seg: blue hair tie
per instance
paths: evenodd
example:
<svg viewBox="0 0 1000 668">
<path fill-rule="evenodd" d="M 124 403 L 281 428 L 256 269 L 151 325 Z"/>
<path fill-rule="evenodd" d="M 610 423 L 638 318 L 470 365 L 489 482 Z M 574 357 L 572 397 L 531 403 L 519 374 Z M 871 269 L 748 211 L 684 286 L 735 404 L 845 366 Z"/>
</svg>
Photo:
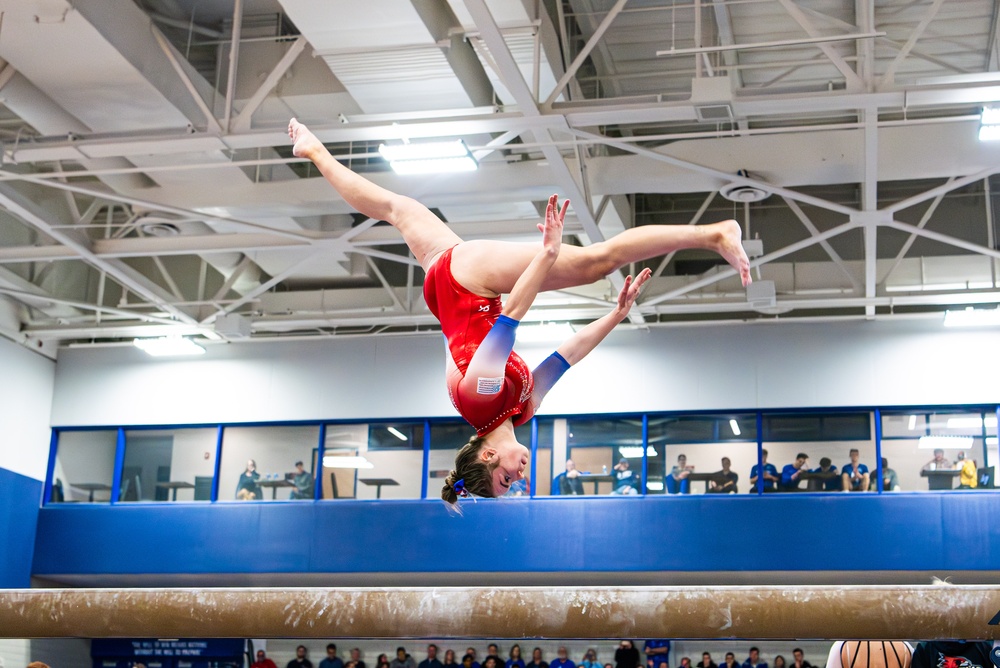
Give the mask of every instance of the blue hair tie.
<svg viewBox="0 0 1000 668">
<path fill-rule="evenodd" d="M 461 497 L 464 497 L 468 495 L 468 493 L 465 489 L 464 478 L 457 480 L 453 485 L 453 488 L 457 495 Z"/>
</svg>

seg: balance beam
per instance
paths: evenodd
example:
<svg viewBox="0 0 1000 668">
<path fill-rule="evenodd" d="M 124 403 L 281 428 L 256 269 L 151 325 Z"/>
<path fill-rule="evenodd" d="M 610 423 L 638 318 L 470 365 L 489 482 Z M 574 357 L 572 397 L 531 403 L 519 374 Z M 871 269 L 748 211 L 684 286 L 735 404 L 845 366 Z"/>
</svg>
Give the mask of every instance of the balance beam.
<svg viewBox="0 0 1000 668">
<path fill-rule="evenodd" d="M 328 638 L 386 639 L 421 638 L 449 639 L 610 638 L 777 639 L 957 639 L 976 640 L 1000 638 L 1000 586 L 875 586 L 761 587 L 538 587 L 512 588 L 387 588 L 50 589 L 0 590 L 0 638 L 78 637 L 87 638 Z"/>
</svg>

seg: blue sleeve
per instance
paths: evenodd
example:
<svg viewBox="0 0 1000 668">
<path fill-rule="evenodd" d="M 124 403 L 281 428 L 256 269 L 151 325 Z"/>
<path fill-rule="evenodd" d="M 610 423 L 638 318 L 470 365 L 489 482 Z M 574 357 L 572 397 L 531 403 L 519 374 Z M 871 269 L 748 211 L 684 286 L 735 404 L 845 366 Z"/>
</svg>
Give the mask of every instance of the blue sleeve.
<svg viewBox="0 0 1000 668">
<path fill-rule="evenodd" d="M 475 379 L 477 394 L 498 394 L 502 388 L 506 364 L 514 345 L 518 321 L 503 315 L 500 315 L 474 354 L 466 373 L 466 380 Z"/>
<path fill-rule="evenodd" d="M 784 486 L 791 483 L 791 476 L 794 472 L 794 468 L 793 465 L 787 465 L 782 469 L 781 478 L 781 482 Z"/>
<path fill-rule="evenodd" d="M 571 366 L 558 352 L 553 352 L 532 372 L 534 383 L 532 394 L 532 403 L 537 407 L 548 392 Z"/>
<path fill-rule="evenodd" d="M 863 464 L 859 464 L 859 470 L 861 474 L 869 473 L 869 470 L 867 466 Z"/>
</svg>

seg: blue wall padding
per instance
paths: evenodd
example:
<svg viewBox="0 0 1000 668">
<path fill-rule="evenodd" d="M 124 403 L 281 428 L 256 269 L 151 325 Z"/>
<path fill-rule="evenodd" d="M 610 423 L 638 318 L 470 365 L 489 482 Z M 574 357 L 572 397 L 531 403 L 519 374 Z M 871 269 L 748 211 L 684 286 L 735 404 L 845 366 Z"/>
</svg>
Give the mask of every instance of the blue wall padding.
<svg viewBox="0 0 1000 668">
<path fill-rule="evenodd" d="M 452 516 L 441 503 L 415 501 L 301 502 L 190 504 L 174 503 L 107 506 L 68 505 L 44 507 L 40 512 L 33 570 L 36 575 L 85 574 L 201 574 L 383 572 L 524 572 L 902 570 L 994 570 L 1000 568 L 1000 541 L 996 540 L 1000 494 L 987 492 L 945 493 L 769 495 L 761 498 L 696 495 L 681 497 L 491 500 L 464 503 L 464 516 Z"/>
<path fill-rule="evenodd" d="M 30 583 L 33 550 L 36 542 L 36 529 L 43 482 L 0 468 L 0 588 L 17 588 L 28 587 Z"/>
</svg>

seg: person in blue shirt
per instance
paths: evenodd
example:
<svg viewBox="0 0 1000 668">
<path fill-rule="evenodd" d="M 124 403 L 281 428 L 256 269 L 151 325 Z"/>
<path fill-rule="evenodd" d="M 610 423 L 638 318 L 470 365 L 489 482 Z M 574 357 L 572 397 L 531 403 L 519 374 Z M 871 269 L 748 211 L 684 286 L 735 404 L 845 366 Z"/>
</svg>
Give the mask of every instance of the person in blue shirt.
<svg viewBox="0 0 1000 668">
<path fill-rule="evenodd" d="M 843 491 L 868 491 L 870 482 L 870 476 L 868 466 L 859 463 L 859 449 L 853 448 L 849 453 L 851 462 L 843 466 L 841 478 Z"/>
<path fill-rule="evenodd" d="M 808 455 L 801 452 L 797 454 L 795 462 L 784 466 L 782 470 L 781 477 L 778 487 L 780 491 L 801 491 L 800 485 L 801 481 L 801 474 L 808 471 Z"/>
<path fill-rule="evenodd" d="M 519 644 L 514 644 L 510 649 L 509 654 L 509 658 L 505 663 L 505 668 L 525 668 L 525 663 L 521 656 L 521 650 Z"/>
<path fill-rule="evenodd" d="M 572 660 L 568 658 L 567 650 L 565 646 L 558 646 L 557 657 L 549 663 L 550 668 L 576 668 L 576 664 Z"/>
<path fill-rule="evenodd" d="M 774 465 L 767 463 L 768 451 L 763 449 L 761 463 L 763 467 L 763 490 L 766 492 L 774 492 L 775 486 L 779 479 L 778 472 Z M 757 485 L 759 466 L 755 464 L 750 471 L 750 481 L 751 489 L 756 491 Z"/>
<path fill-rule="evenodd" d="M 820 459 L 820 467 L 812 469 L 811 473 L 818 474 L 825 474 L 825 477 L 815 480 L 818 484 L 818 488 L 824 491 L 837 491 L 841 489 L 841 480 L 836 466 L 832 465 L 832 461 L 826 457 Z"/>
<path fill-rule="evenodd" d="M 322 660 L 319 664 L 319 668 L 344 668 L 343 662 L 337 655 L 337 645 L 331 643 L 326 646 L 327 657 Z"/>
<path fill-rule="evenodd" d="M 434 643 L 427 646 L 427 658 L 418 664 L 418 668 L 444 668 L 442 662 L 437 657 L 438 648 Z"/>
<path fill-rule="evenodd" d="M 647 668 L 667 668 L 669 665 L 669 654 L 671 646 L 670 640 L 662 639 L 649 639 L 645 642 L 643 650 L 646 655 L 647 660 L 646 662 Z"/>
<path fill-rule="evenodd" d="M 687 465 L 686 455 L 680 454 L 677 459 L 677 463 L 668 475 L 666 482 L 666 490 L 668 494 L 690 494 L 690 481 L 688 477 L 695 468 Z"/>
<path fill-rule="evenodd" d="M 627 459 L 621 458 L 618 464 L 613 467 L 614 487 L 612 494 L 625 495 L 632 495 L 639 494 L 639 482 L 638 477 L 631 469 Z"/>
<path fill-rule="evenodd" d="M 759 654 L 759 649 L 756 647 L 751 647 L 749 651 L 749 658 L 742 664 L 742 668 L 768 668 L 768 664 L 766 662 L 760 661 Z"/>
</svg>

